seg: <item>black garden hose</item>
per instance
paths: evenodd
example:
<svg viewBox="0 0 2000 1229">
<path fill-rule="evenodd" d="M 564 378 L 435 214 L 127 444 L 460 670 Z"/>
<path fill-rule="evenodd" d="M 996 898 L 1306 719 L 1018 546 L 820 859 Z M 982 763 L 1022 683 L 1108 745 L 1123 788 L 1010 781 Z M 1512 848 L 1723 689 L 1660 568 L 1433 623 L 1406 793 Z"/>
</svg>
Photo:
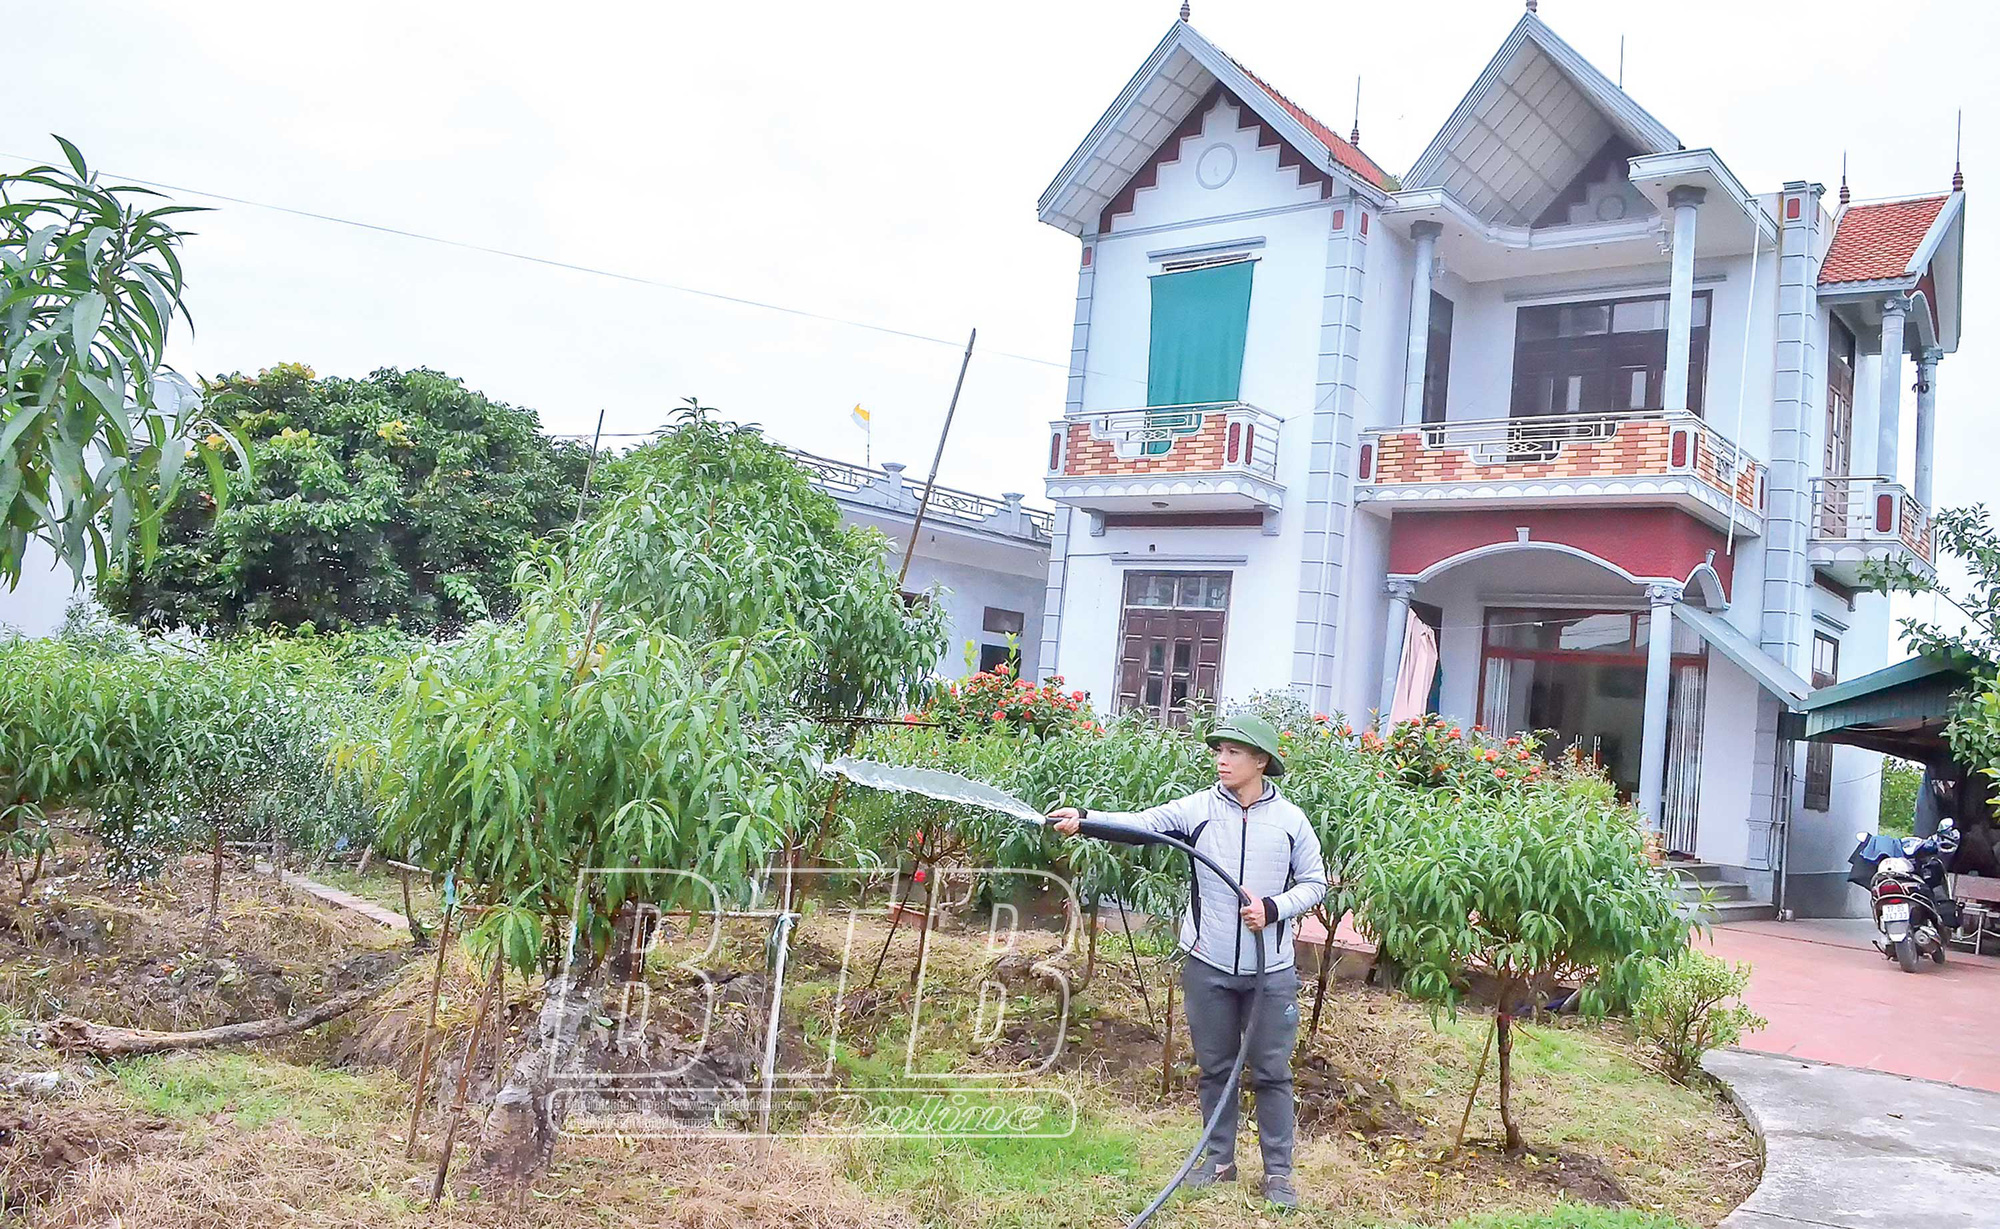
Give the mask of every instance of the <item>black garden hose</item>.
<svg viewBox="0 0 2000 1229">
<path fill-rule="evenodd" d="M 1233 1115 L 1239 1112 L 1238 1097 L 1241 1076 L 1264 1005 L 1266 974 L 1266 938 L 1263 929 L 1255 933 L 1256 980 L 1251 1006 L 1244 1023 L 1238 1050 L 1218 1103 L 1188 1155 L 1151 1202 L 1127 1224 L 1127 1229 L 1138 1229 L 1148 1223 L 1188 1176 L 1202 1156 L 1225 1114 Z M 1086 818 L 1080 821 L 1078 834 L 1116 843 L 1136 845 L 1159 844 L 1178 849 L 1209 868 L 1243 899 L 1249 899 L 1238 881 L 1213 859 L 1186 842 L 1150 830 L 1104 820 Z"/>
</svg>

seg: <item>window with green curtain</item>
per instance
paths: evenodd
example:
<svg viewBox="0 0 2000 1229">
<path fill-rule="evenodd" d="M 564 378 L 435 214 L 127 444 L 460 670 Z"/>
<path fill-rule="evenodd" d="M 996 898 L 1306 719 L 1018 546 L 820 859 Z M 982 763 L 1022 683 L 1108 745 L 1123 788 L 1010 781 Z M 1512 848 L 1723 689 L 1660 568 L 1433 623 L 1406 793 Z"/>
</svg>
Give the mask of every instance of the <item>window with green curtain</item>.
<svg viewBox="0 0 2000 1229">
<path fill-rule="evenodd" d="M 1147 405 L 1160 406 L 1232 401 L 1239 397 L 1254 261 L 1244 260 L 1209 267 L 1157 275 L 1151 279 L 1151 324 Z"/>
</svg>

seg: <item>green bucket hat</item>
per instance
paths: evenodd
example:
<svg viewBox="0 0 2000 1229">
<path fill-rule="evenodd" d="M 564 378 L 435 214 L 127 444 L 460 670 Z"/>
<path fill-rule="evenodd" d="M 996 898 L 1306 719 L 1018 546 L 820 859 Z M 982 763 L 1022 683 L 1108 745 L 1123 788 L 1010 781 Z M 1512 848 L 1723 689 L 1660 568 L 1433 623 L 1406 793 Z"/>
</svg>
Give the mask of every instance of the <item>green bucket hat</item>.
<svg viewBox="0 0 2000 1229">
<path fill-rule="evenodd" d="M 1226 718 L 1223 723 L 1207 735 L 1205 740 L 1211 748 L 1221 741 L 1235 742 L 1265 753 L 1270 759 L 1264 774 L 1268 779 L 1283 776 L 1285 766 L 1279 750 L 1279 738 L 1277 732 L 1268 720 L 1253 714 L 1243 714 Z"/>
</svg>

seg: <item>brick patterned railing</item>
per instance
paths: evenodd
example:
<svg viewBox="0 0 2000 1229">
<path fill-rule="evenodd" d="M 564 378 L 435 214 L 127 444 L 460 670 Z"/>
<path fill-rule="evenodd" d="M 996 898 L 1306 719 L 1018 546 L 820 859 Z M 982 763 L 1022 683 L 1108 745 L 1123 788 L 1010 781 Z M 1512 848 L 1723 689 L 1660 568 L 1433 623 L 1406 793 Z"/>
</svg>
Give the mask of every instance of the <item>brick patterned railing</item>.
<svg viewBox="0 0 2000 1229">
<path fill-rule="evenodd" d="M 1639 412 L 1635 413 L 1508 418 L 1379 429 L 1362 433 L 1358 479 L 1371 486 L 1513 483 L 1575 479 L 1644 479 L 1688 474 L 1752 513 L 1761 513 L 1762 466 L 1692 413 Z"/>
<path fill-rule="evenodd" d="M 1074 478 L 1242 472 L 1275 482 L 1280 419 L 1244 402 L 1158 407 L 1077 413 L 1052 424 L 1048 461 L 1050 477 Z"/>
<path fill-rule="evenodd" d="M 1926 564 L 1934 564 L 1934 542 L 1928 510 L 1901 486 L 1882 477 L 1825 476 L 1812 479 L 1811 498 L 1815 513 L 1813 537 L 1833 541 L 1897 541 Z"/>
</svg>

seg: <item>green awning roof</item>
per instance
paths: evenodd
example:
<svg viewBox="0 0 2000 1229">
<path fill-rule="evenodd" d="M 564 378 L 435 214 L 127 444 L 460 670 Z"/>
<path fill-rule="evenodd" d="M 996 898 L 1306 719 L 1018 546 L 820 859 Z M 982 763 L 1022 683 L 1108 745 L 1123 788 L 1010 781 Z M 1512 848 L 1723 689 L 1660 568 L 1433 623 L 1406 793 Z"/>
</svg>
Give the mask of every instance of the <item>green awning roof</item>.
<svg viewBox="0 0 2000 1229">
<path fill-rule="evenodd" d="M 1971 679 L 1961 668 L 1946 660 L 1920 657 L 1908 659 L 1851 680 L 1815 691 L 1797 706 L 1802 716 L 1801 728 L 1795 728 L 1795 736 L 1813 740 L 1849 744 L 1920 760 L 1929 759 L 1943 750 L 1943 735 L 1958 693 Z"/>
</svg>

